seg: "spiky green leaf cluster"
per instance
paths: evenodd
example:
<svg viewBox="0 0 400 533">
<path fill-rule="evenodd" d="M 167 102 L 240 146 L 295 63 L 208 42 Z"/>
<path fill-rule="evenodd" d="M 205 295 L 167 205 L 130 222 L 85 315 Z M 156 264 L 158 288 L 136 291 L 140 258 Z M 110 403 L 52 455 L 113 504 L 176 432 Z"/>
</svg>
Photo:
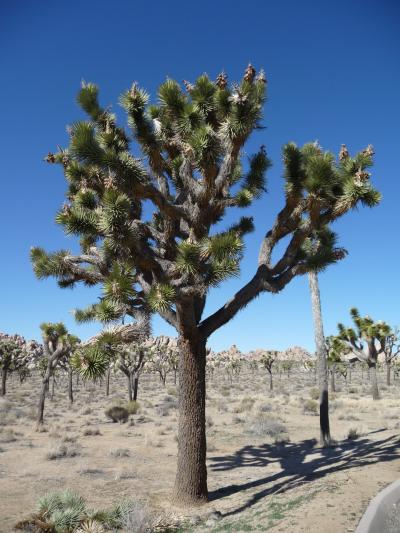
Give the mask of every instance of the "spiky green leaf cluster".
<svg viewBox="0 0 400 533">
<path fill-rule="evenodd" d="M 97 344 L 85 346 L 75 352 L 70 362 L 71 366 L 86 380 L 96 380 L 104 376 L 109 366 L 110 361 L 114 354 L 110 348 L 107 349 L 104 345 Z"/>
</svg>

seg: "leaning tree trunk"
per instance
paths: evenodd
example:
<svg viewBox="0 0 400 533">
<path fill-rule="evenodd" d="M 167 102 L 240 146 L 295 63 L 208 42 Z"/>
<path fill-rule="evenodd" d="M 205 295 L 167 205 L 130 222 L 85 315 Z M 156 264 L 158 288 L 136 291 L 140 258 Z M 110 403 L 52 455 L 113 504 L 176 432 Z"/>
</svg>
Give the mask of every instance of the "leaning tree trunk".
<svg viewBox="0 0 400 533">
<path fill-rule="evenodd" d="M 320 437 L 321 445 L 326 446 L 331 444 L 329 417 L 329 404 L 328 381 L 327 355 L 323 327 L 319 287 L 318 282 L 318 277 L 316 272 L 313 271 L 309 273 L 309 281 L 311 297 L 313 318 L 316 349 L 318 360 L 319 388 L 320 418 Z"/>
<path fill-rule="evenodd" d="M 37 417 L 37 422 L 38 426 L 42 425 L 44 420 L 44 410 L 46 394 L 49 388 L 50 373 L 50 369 L 48 369 L 43 379 L 41 391 L 39 399 Z"/>
<path fill-rule="evenodd" d="M 273 389 L 273 380 L 272 371 L 269 371 L 269 390 L 272 391 Z"/>
<path fill-rule="evenodd" d="M 371 391 L 373 400 L 378 400 L 380 399 L 380 395 L 379 393 L 377 375 L 376 362 L 371 362 L 370 361 L 369 366 L 371 385 Z"/>
<path fill-rule="evenodd" d="M 5 367 L 4 366 L 2 370 L 1 389 L 0 394 L 1 396 L 5 396 L 6 394 L 6 390 L 7 372 L 7 368 Z"/>
<path fill-rule="evenodd" d="M 72 405 L 74 400 L 73 395 L 73 372 L 71 368 L 69 369 L 68 370 L 68 393 L 69 401 L 70 405 Z"/>
<path fill-rule="evenodd" d="M 179 413 L 177 470 L 174 493 L 176 502 L 183 505 L 198 504 L 205 502 L 208 497 L 206 459 L 205 404 L 205 387 L 206 345 L 205 339 L 190 339 L 180 336 L 178 343 L 180 350 L 179 377 Z"/>
</svg>

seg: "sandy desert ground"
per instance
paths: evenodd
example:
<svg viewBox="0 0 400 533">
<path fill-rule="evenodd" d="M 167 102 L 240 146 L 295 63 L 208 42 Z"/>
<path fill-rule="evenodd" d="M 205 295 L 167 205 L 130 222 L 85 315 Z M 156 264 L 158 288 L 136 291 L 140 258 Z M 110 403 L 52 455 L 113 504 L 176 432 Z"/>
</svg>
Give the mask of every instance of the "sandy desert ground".
<svg viewBox="0 0 400 533">
<path fill-rule="evenodd" d="M 126 399 L 125 381 L 122 377 L 112 376 L 110 397 L 106 397 L 104 384 L 74 384 L 75 403 L 71 408 L 68 404 L 65 380 L 59 378 L 53 401 L 47 400 L 45 411 L 45 432 L 36 432 L 34 419 L 40 378 L 36 375 L 20 385 L 16 378 L 9 381 L 6 399 L 0 400 L 0 533 L 10 533 L 15 523 L 33 511 L 38 497 L 46 492 L 70 487 L 83 495 L 92 506 L 104 507 L 117 500 L 127 498 L 143 502 L 146 508 L 184 520 L 180 532 L 222 532 L 265 531 L 303 533 L 340 533 L 353 531 L 371 498 L 383 487 L 399 477 L 400 468 L 399 411 L 400 383 L 389 387 L 381 386 L 382 400 L 374 402 L 369 398 L 368 381 L 353 373 L 351 385 L 338 380 L 338 391 L 332 396 L 331 428 L 338 447 L 322 449 L 316 444 L 320 421 L 315 412 L 315 380 L 312 372 L 295 372 L 290 376 L 275 377 L 275 391 L 269 392 L 265 372 L 246 369 L 232 383 L 221 369 L 208 382 L 207 421 L 210 504 L 196 509 L 174 509 L 169 504 L 176 464 L 177 389 L 169 375 L 165 389 L 153 375 L 143 375 L 139 392 L 140 410 L 126 424 L 111 423 L 104 414 L 106 407 L 117 401 Z M 61 449 L 72 457 L 57 457 Z"/>
</svg>

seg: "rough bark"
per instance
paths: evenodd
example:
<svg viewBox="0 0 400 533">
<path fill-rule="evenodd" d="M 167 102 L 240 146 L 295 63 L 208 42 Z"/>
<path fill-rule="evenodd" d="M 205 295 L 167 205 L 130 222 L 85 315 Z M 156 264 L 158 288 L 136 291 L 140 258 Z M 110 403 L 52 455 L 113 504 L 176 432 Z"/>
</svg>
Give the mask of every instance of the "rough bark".
<svg viewBox="0 0 400 533">
<path fill-rule="evenodd" d="M 328 370 L 327 365 L 327 355 L 323 327 L 319 287 L 318 282 L 318 278 L 316 272 L 309 272 L 309 281 L 313 314 L 314 330 L 316 349 L 318 361 L 319 391 L 320 415 L 320 441 L 322 446 L 329 446 L 331 443 L 329 416 Z"/>
<path fill-rule="evenodd" d="M 390 386 L 391 384 L 391 364 L 392 363 L 388 362 L 386 364 L 386 382 L 387 386 Z"/>
<path fill-rule="evenodd" d="M 1 388 L 0 394 L 1 396 L 5 396 L 6 394 L 6 390 L 7 372 L 7 367 L 3 367 L 2 371 Z"/>
<path fill-rule="evenodd" d="M 44 378 L 43 378 L 41 391 L 39 399 L 37 418 L 37 423 L 38 425 L 42 425 L 44 420 L 44 408 L 45 404 L 46 392 L 47 392 L 49 383 L 50 375 L 46 374 Z"/>
<path fill-rule="evenodd" d="M 139 376 L 140 375 L 136 374 L 134 375 L 133 386 L 133 400 L 136 401 L 137 401 L 138 392 Z"/>
<path fill-rule="evenodd" d="M 373 400 L 379 400 L 380 396 L 378 386 L 377 373 L 376 364 L 375 362 L 371 362 L 370 361 L 369 366 L 371 385 L 371 392 Z"/>
<path fill-rule="evenodd" d="M 178 504 L 188 505 L 199 504 L 206 501 L 208 496 L 207 483 L 206 456 L 205 409 L 205 377 L 206 355 L 206 339 L 190 339 L 180 336 L 178 341 L 180 350 L 179 381 L 179 414 L 177 471 L 174 490 L 175 500 Z"/>
</svg>

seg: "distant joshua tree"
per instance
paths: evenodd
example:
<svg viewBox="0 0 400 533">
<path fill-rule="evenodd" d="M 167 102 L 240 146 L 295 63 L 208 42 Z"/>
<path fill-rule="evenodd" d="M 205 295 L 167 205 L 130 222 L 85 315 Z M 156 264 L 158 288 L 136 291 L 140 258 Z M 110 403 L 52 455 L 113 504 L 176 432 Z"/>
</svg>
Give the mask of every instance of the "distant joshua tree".
<svg viewBox="0 0 400 533">
<path fill-rule="evenodd" d="M 261 351 L 260 363 L 267 371 L 269 375 L 269 390 L 273 391 L 273 380 L 272 367 L 278 357 L 280 352 L 275 350 L 269 350 L 265 351 Z"/>
<path fill-rule="evenodd" d="M 46 393 L 48 391 L 50 378 L 53 376 L 56 369 L 62 362 L 70 358 L 80 341 L 76 336 L 69 334 L 63 323 L 42 323 L 40 327 L 42 331 L 44 354 L 46 361 L 44 374 L 42 380 L 42 386 L 38 405 L 37 422 L 38 426 L 43 425 Z"/>
<path fill-rule="evenodd" d="M 385 353 L 386 343 L 388 338 L 392 333 L 390 326 L 382 321 L 375 322 L 370 316 L 361 317 L 357 308 L 351 308 L 350 313 L 356 328 L 347 328 L 342 324 L 338 324 L 339 335 L 339 339 L 345 341 L 353 354 L 361 361 L 367 363 L 371 378 L 371 391 L 373 399 L 376 400 L 380 399 L 377 376 L 378 355 Z"/>
<path fill-rule="evenodd" d="M 0 396 L 5 396 L 7 379 L 8 375 L 12 372 L 18 372 L 22 382 L 26 373 L 29 372 L 29 366 L 34 364 L 37 358 L 39 358 L 43 352 L 43 347 L 35 341 L 28 341 L 19 334 L 11 335 L 4 333 L 0 333 L 0 359 L 1 381 Z"/>
</svg>

